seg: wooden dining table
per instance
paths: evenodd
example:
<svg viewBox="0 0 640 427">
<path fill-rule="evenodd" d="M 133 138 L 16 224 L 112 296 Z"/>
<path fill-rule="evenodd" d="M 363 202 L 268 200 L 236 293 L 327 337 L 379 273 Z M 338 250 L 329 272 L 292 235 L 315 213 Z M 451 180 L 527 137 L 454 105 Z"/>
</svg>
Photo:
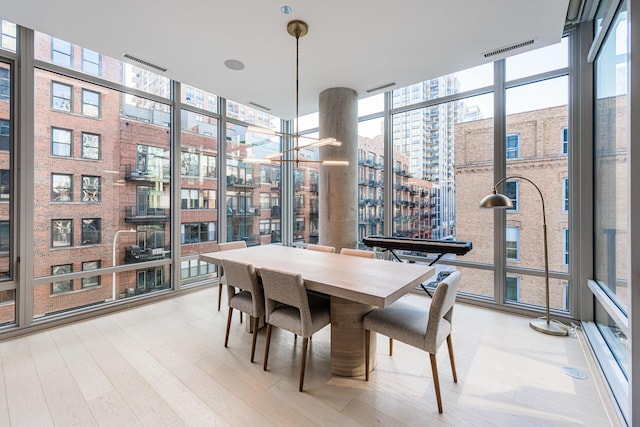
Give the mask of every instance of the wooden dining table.
<svg viewBox="0 0 640 427">
<path fill-rule="evenodd" d="M 329 295 L 331 302 L 331 372 L 336 375 L 345 376 L 357 376 L 365 374 L 364 331 L 362 318 L 375 307 L 386 307 L 434 275 L 434 268 L 426 265 L 396 262 L 308 250 L 272 244 L 232 250 L 199 254 L 200 260 L 221 265 L 224 259 L 251 263 L 259 274 L 260 268 L 265 267 L 274 268 L 301 274 L 307 289 Z M 371 339 L 372 346 L 370 367 L 375 368 L 375 339 Z"/>
</svg>

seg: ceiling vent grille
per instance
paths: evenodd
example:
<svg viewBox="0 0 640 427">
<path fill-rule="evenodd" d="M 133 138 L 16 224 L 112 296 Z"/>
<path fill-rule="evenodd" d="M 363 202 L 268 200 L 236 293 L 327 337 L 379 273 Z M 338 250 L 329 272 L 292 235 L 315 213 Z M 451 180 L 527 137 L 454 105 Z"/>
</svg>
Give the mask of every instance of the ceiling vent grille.
<svg viewBox="0 0 640 427">
<path fill-rule="evenodd" d="M 126 59 L 130 60 L 150 68 L 157 70 L 161 72 L 166 72 L 167 68 L 154 64 L 149 61 L 136 57 L 125 52 L 123 52 L 122 56 Z"/>
<path fill-rule="evenodd" d="M 366 90 L 367 93 L 371 93 L 379 90 L 388 88 L 396 85 L 396 83 L 395 82 L 392 82 L 388 83 Z"/>
<path fill-rule="evenodd" d="M 512 45 L 500 48 L 485 53 L 482 55 L 486 58 L 493 56 L 498 55 L 521 48 L 527 46 L 534 44 L 534 39 L 530 39 L 525 41 L 519 42 Z"/>
<path fill-rule="evenodd" d="M 254 106 L 260 109 L 268 111 L 271 111 L 271 109 L 262 105 L 256 103 L 252 101 L 250 101 L 249 104 Z"/>
</svg>

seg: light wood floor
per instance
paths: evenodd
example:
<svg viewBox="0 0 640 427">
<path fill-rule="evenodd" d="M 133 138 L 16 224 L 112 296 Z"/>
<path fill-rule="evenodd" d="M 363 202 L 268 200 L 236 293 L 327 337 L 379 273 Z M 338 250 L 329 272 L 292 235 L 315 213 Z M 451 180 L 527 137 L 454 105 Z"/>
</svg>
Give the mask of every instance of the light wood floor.
<svg viewBox="0 0 640 427">
<path fill-rule="evenodd" d="M 387 338 L 378 336 L 378 366 L 369 379 L 332 377 L 329 373 L 330 328 L 325 328 L 313 337 L 303 394 L 297 391 L 301 339 L 294 345 L 293 335 L 274 329 L 267 373 L 262 370 L 264 331 L 259 334 L 255 363 L 249 363 L 250 336 L 234 317 L 228 349 L 223 346 L 227 310 L 216 311 L 217 288 L 208 288 L 188 295 L 0 343 L 0 426 L 203 426 L 222 425 L 245 426 L 375 425 L 528 426 L 610 426 L 609 419 L 578 337 L 552 337 L 531 330 L 528 319 L 458 303 L 454 312 L 454 344 L 459 382 L 453 383 L 445 345 L 438 354 L 444 414 L 438 415 L 427 354 L 399 343 L 394 344 L 394 357 L 388 357 Z M 577 380 L 562 372 L 566 365 L 588 373 L 588 380 Z M 428 304 L 428 300 L 419 294 L 404 297 L 415 304 Z"/>
</svg>

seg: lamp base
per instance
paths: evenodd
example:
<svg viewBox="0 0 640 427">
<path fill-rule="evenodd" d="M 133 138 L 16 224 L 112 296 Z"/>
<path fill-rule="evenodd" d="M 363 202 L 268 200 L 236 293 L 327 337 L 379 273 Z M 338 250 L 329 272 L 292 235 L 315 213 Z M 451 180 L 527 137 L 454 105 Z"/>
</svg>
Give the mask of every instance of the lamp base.
<svg viewBox="0 0 640 427">
<path fill-rule="evenodd" d="M 562 323 L 556 320 L 550 320 L 548 323 L 546 317 L 539 317 L 541 318 L 534 319 L 530 321 L 530 327 L 539 332 L 559 336 L 564 336 L 568 335 L 568 327 Z"/>
</svg>

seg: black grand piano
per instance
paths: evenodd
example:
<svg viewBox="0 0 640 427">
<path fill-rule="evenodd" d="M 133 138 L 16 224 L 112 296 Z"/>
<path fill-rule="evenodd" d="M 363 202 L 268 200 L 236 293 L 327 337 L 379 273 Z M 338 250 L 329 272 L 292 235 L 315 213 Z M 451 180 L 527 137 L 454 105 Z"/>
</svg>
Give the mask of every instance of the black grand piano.
<svg viewBox="0 0 640 427">
<path fill-rule="evenodd" d="M 384 236 L 376 235 L 363 238 L 363 243 L 369 247 L 378 247 L 390 252 L 399 262 L 401 260 L 393 250 L 403 250 L 433 254 L 437 254 L 437 258 L 428 265 L 434 264 L 447 254 L 464 255 L 472 249 L 472 243 L 466 241 L 444 240 L 437 240 L 414 238 Z"/>
<path fill-rule="evenodd" d="M 363 243 L 369 247 L 377 247 L 390 252 L 399 262 L 403 262 L 393 250 L 403 250 L 433 254 L 437 254 L 437 258 L 429 264 L 430 266 L 434 264 L 447 254 L 464 255 L 472 249 L 472 242 L 449 240 L 438 240 L 414 238 L 397 237 L 376 235 L 363 238 Z M 443 271 L 438 274 L 438 282 L 445 278 L 450 272 Z M 431 298 L 432 295 L 424 284 L 419 285 Z M 436 284 L 433 281 L 428 285 Z"/>
</svg>

